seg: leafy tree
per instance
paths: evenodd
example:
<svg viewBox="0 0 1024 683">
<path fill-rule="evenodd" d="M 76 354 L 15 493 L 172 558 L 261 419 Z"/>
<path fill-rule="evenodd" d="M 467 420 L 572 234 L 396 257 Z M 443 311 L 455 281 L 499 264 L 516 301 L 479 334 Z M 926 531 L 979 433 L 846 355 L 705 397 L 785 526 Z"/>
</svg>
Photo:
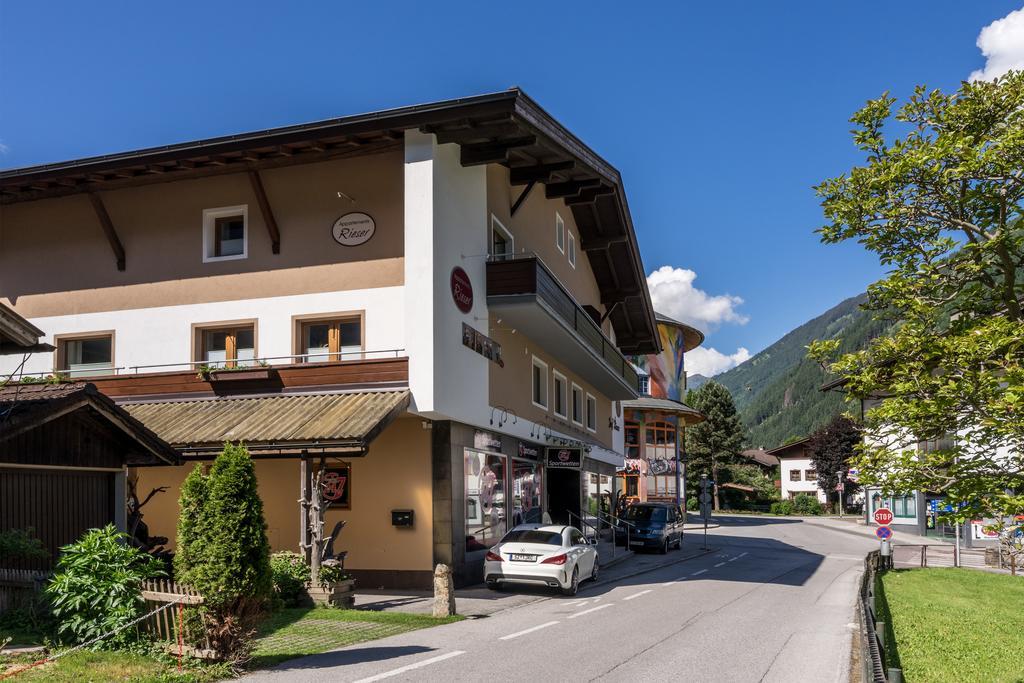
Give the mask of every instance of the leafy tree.
<svg viewBox="0 0 1024 683">
<path fill-rule="evenodd" d="M 842 505 L 841 495 L 835 490 L 839 482 L 839 472 L 843 473 L 846 494 L 854 492 L 859 488 L 858 482 L 851 482 L 846 475 L 849 470 L 849 461 L 856 453 L 856 449 L 862 440 L 861 428 L 854 420 L 845 415 L 840 415 L 812 434 L 809 439 L 808 448 L 817 473 L 818 486 L 830 498 L 835 497 L 837 504 Z"/>
<path fill-rule="evenodd" d="M 175 563 L 178 580 L 197 590 L 204 598 L 204 617 L 207 635 L 218 654 L 227 659 L 239 659 L 246 654 L 257 622 L 272 591 L 270 556 L 262 501 L 258 494 L 256 477 L 251 457 L 245 448 L 227 443 L 206 476 L 197 466 L 183 485 L 180 503 L 182 516 L 191 515 L 192 519 L 179 521 L 178 556 Z"/>
<path fill-rule="evenodd" d="M 109 633 L 128 624 L 143 614 L 144 601 L 141 596 L 142 581 L 164 575 L 162 563 L 156 558 L 128 544 L 128 536 L 110 524 L 103 528 L 88 530 L 80 540 L 62 548 L 54 577 L 46 589 L 62 634 L 81 642 Z M 92 645 L 93 649 L 122 646 L 138 638 L 138 631 L 132 627 L 125 629 Z"/>
<path fill-rule="evenodd" d="M 1024 72 L 1011 72 L 997 81 L 965 83 L 952 95 L 918 86 L 910 100 L 893 113 L 894 99 L 887 94 L 870 102 L 852 117 L 854 143 L 866 154 L 866 163 L 817 187 L 828 222 L 819 232 L 826 244 L 858 240 L 890 269 L 887 277 L 871 286 L 866 306 L 877 317 L 897 322 L 891 336 L 874 340 L 865 350 L 845 354 L 829 367 L 844 380 L 849 397 L 871 401 L 865 416 L 866 442 L 856 460 L 864 482 L 892 491 L 926 490 L 943 493 L 951 503 L 964 505 L 961 515 L 1006 514 L 1024 509 L 1024 269 Z M 812 357 L 829 362 L 838 346 L 836 339 L 811 344 Z M 903 137 L 887 137 L 885 125 L 894 118 Z M 940 447 L 917 450 L 917 441 L 934 443 Z"/>
<path fill-rule="evenodd" d="M 725 387 L 714 381 L 708 381 L 696 390 L 688 392 L 686 403 L 705 416 L 705 421 L 686 428 L 685 433 L 688 463 L 687 471 L 691 490 L 697 490 L 697 480 L 702 473 L 708 475 L 716 484 L 714 491 L 714 509 L 718 510 L 720 505 L 717 487 L 720 472 L 725 465 L 738 462 L 745 438 L 745 434 L 730 393 Z"/>
</svg>

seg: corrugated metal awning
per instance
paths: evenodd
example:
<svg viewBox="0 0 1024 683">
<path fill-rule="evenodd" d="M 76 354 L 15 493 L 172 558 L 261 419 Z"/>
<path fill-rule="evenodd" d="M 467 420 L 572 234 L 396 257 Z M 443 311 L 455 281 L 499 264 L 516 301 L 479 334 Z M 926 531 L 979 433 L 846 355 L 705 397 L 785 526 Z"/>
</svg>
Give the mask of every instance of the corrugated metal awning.
<svg viewBox="0 0 1024 683">
<path fill-rule="evenodd" d="M 410 402 L 410 391 L 402 390 L 331 394 L 309 394 L 238 398 L 221 398 L 124 404 L 129 413 L 165 440 L 184 452 L 194 453 L 219 450 L 225 441 L 245 443 L 251 450 L 275 450 L 282 453 L 311 448 L 330 448 L 349 451 L 362 450 L 394 419 L 406 410 Z"/>
</svg>

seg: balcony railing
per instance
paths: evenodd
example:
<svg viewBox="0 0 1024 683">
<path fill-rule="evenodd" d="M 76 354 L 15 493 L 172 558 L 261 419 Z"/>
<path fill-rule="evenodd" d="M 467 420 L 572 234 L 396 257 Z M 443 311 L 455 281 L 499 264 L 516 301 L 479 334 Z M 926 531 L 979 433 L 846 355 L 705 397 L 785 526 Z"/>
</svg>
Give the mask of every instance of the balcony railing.
<svg viewBox="0 0 1024 683">
<path fill-rule="evenodd" d="M 568 328 L 574 332 L 582 344 L 594 352 L 614 374 L 618 375 L 630 388 L 639 392 L 639 377 L 632 365 L 606 336 L 588 312 L 567 291 L 536 255 L 491 260 L 487 265 L 487 295 L 489 300 L 493 297 L 510 297 L 533 296 L 542 301 Z"/>
</svg>

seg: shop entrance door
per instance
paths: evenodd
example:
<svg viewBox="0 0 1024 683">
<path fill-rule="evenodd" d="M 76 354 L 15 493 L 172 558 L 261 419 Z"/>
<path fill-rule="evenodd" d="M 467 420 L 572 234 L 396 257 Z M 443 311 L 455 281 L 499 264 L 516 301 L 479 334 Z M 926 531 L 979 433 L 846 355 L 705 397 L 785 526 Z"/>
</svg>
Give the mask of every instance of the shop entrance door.
<svg viewBox="0 0 1024 683">
<path fill-rule="evenodd" d="M 581 485 L 580 474 L 579 470 L 563 469 L 548 469 L 547 474 L 548 500 L 548 508 L 553 524 L 579 524 L 574 520 L 570 521 L 570 512 L 578 517 L 581 513 L 580 498 Z"/>
</svg>

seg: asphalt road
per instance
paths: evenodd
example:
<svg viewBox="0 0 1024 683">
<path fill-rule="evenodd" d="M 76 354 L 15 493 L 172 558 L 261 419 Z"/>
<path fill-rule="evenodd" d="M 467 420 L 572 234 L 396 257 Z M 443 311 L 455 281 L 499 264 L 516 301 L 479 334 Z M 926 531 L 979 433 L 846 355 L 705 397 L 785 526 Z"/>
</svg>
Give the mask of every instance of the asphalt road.
<svg viewBox="0 0 1024 683">
<path fill-rule="evenodd" d="M 480 618 L 397 636 L 284 663 L 277 669 L 248 677 L 255 681 L 470 681 L 493 680 L 574 681 L 847 681 L 854 624 L 854 601 L 863 555 L 877 544 L 838 521 L 805 522 L 776 518 L 721 518 L 722 526 L 708 534 L 714 552 L 613 583 L 585 588 L 576 598 L 552 597 Z M 700 536 L 691 533 L 685 541 L 690 549 L 700 546 Z"/>
</svg>

